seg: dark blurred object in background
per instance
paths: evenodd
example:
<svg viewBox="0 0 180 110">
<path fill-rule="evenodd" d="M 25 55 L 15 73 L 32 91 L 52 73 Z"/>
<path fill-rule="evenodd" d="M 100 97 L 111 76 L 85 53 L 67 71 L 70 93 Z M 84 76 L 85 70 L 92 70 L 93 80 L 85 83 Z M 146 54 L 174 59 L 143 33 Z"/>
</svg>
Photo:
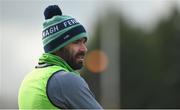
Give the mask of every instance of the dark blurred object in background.
<svg viewBox="0 0 180 110">
<path fill-rule="evenodd" d="M 112 50 L 116 49 L 119 55 L 119 62 L 118 66 L 120 70 L 118 73 L 116 72 L 115 74 L 120 74 L 119 77 L 118 88 L 120 92 L 116 94 L 119 99 L 119 104 L 114 106 L 109 103 L 117 103 L 115 102 L 111 102 L 106 98 L 102 98 L 107 96 L 103 96 L 103 89 L 102 89 L 104 85 L 101 80 L 104 73 L 103 71 L 101 74 L 89 74 L 93 71 L 84 70 L 85 74 L 83 75 L 90 84 L 97 97 L 101 102 L 104 108 L 129 108 L 127 109 L 136 108 L 136 109 L 143 108 L 158 108 L 156 109 L 165 108 L 180 108 L 180 71 L 180 15 L 178 10 L 175 6 L 171 14 L 167 19 L 163 19 L 157 24 L 156 28 L 148 32 L 142 29 L 130 25 L 127 20 L 115 13 L 114 13 L 113 17 L 118 25 L 118 35 L 112 32 L 110 38 L 119 37 L 119 48 L 111 48 Z M 97 23 L 95 35 L 94 39 L 90 46 L 90 51 L 98 49 L 104 51 L 102 47 L 102 41 L 104 36 L 101 35 L 103 26 L 102 23 Z M 109 12 L 112 14 L 108 14 L 103 20 L 105 21 L 100 20 L 98 21 L 105 23 L 112 20 L 112 16 L 113 12 Z M 104 87 L 111 89 L 108 91 L 113 91 L 109 85 Z M 109 41 L 109 45 L 108 43 L 107 46 L 112 45 L 114 42 Z M 112 26 L 111 28 L 117 30 L 117 26 L 115 27 Z M 109 92 L 108 97 L 111 97 L 112 93 Z M 111 61 L 113 59 L 110 57 L 107 58 Z M 108 51 L 105 51 L 108 57 Z M 106 71 L 109 69 L 109 63 Z M 110 77 L 108 81 L 110 83 L 111 79 Z M 107 74 L 112 74 L 111 72 Z M 105 25 L 108 27 L 109 25 Z"/>
</svg>

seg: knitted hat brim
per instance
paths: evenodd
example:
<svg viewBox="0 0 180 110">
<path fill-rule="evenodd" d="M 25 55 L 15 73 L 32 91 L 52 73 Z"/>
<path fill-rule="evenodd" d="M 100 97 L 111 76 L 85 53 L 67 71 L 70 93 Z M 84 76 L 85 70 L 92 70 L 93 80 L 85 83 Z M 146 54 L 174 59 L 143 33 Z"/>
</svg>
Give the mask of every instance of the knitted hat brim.
<svg viewBox="0 0 180 110">
<path fill-rule="evenodd" d="M 85 32 L 83 33 L 81 33 L 68 40 L 68 41 L 63 43 L 63 44 L 60 45 L 56 48 L 51 51 L 47 52 L 49 53 L 52 53 L 57 51 L 69 44 L 73 42 L 82 38 L 86 38 L 87 40 L 87 33 Z"/>
</svg>

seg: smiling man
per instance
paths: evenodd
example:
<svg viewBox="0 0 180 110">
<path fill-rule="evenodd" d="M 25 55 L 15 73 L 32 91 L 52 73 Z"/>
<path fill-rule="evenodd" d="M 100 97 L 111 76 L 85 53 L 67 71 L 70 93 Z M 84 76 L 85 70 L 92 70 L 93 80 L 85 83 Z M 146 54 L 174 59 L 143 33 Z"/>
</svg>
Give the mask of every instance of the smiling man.
<svg viewBox="0 0 180 110">
<path fill-rule="evenodd" d="M 42 37 L 45 52 L 40 58 L 38 64 L 35 69 L 26 76 L 21 85 L 19 92 L 18 102 L 19 104 L 19 109 L 103 109 L 98 102 L 97 102 L 84 79 L 80 76 L 79 72 L 74 71 L 82 68 L 84 60 L 84 57 L 87 51 L 86 44 L 88 38 L 87 37 L 86 32 L 83 26 L 73 18 L 69 16 L 62 15 L 61 11 L 57 5 L 51 5 L 46 8 L 44 12 L 45 17 L 45 21 L 43 24 L 44 29 L 42 33 L 43 39 Z"/>
</svg>

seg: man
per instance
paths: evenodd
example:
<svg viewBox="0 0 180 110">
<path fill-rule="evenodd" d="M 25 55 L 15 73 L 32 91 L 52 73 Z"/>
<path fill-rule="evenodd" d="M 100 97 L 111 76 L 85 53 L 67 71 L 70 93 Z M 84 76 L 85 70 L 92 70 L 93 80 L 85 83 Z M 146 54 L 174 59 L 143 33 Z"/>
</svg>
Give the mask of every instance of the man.
<svg viewBox="0 0 180 110">
<path fill-rule="evenodd" d="M 85 53 L 87 52 L 86 44 L 87 38 L 86 32 L 83 26 L 73 18 L 69 16 L 62 15 L 61 11 L 57 5 L 51 5 L 46 8 L 44 12 L 45 17 L 45 21 L 43 24 L 44 29 L 42 33 L 43 38 L 43 43 L 45 52 L 40 58 L 38 64 L 39 64 L 31 73 L 26 76 L 21 85 L 19 92 L 18 101 L 20 109 L 103 109 L 95 99 L 93 94 L 90 90 L 87 84 L 81 76 L 75 70 L 81 69 L 83 65 Z"/>
</svg>

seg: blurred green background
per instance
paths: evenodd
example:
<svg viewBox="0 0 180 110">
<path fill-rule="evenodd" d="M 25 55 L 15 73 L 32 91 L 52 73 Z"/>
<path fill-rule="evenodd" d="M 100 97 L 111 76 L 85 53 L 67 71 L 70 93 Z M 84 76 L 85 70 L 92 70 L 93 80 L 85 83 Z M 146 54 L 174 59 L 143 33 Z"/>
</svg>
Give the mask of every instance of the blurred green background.
<svg viewBox="0 0 180 110">
<path fill-rule="evenodd" d="M 103 106 L 106 108 L 137 108 L 154 108 L 158 109 L 163 108 L 180 108 L 180 67 L 179 69 L 180 61 L 180 15 L 179 11 L 175 5 L 174 6 L 167 19 L 162 18 L 156 25 L 153 29 L 148 31 L 137 26 L 133 26 L 124 18 L 122 14 L 119 15 L 111 10 L 103 20 L 96 22 L 104 22 L 101 24 L 97 23 L 95 30 L 94 37 L 95 40 L 92 42 L 93 46 L 90 44 L 92 50 L 95 49 L 99 49 L 107 54 L 112 54 L 110 50 L 103 49 L 111 45 L 113 45 L 111 39 L 119 39 L 119 47 L 113 46 L 108 49 L 119 49 L 116 54 L 119 54 L 119 58 L 116 64 L 120 71 L 116 72 L 118 79 L 116 77 L 115 80 L 119 79 L 118 86 L 114 87 L 108 86 L 112 84 L 104 84 L 99 80 L 104 80 L 110 83 L 114 70 L 108 72 L 103 72 L 99 74 L 91 75 L 92 71 L 84 70 L 88 74 L 84 74 L 84 76 L 89 83 L 90 86 L 96 94 L 100 102 L 103 102 Z M 118 36 L 116 33 L 112 33 L 108 36 L 102 36 L 100 33 L 104 32 L 108 34 L 108 28 L 106 31 L 102 31 L 103 23 L 107 23 L 106 27 L 107 26 L 111 26 L 111 28 L 118 31 Z M 119 91 L 119 94 L 117 93 L 119 100 L 119 104 L 115 102 L 110 101 L 113 94 L 113 90 Z M 101 47 L 101 40 L 106 37 L 109 37 L 109 40 L 105 47 Z M 103 93 L 102 88 L 109 88 L 108 92 L 108 96 L 104 96 L 100 93 Z M 108 24 L 111 20 L 115 20 L 116 24 L 111 25 L 111 23 Z M 101 78 L 105 75 L 102 74 L 109 74 L 109 75 L 104 76 L 108 78 Z M 108 57 L 109 60 L 111 60 L 115 57 Z M 109 66 L 113 64 L 111 61 L 108 65 Z M 117 30 L 117 24 L 119 28 Z M 106 71 L 108 71 L 108 66 Z M 120 38 L 113 38 L 118 37 Z"/>
<path fill-rule="evenodd" d="M 0 109 L 11 108 L 18 108 L 17 103 L 17 96 L 19 87 L 24 77 L 37 63 L 38 58 L 43 52 L 41 37 L 41 32 L 43 20 L 43 9 L 50 4 L 58 4 L 64 10 L 63 13 L 70 15 L 78 19 L 85 27 L 89 33 L 90 37 L 88 44 L 89 50 L 86 57 L 85 67 L 80 72 L 87 82 L 94 93 L 97 99 L 104 108 L 114 109 L 151 108 L 161 109 L 164 108 L 180 108 L 180 67 L 179 69 L 180 61 L 180 0 L 174 0 L 170 1 L 166 0 L 133 0 L 135 1 L 127 0 L 83 0 L 69 0 L 63 1 L 49 0 L 45 1 L 35 0 L 0 0 L 0 53 L 0 71 Z"/>
</svg>

